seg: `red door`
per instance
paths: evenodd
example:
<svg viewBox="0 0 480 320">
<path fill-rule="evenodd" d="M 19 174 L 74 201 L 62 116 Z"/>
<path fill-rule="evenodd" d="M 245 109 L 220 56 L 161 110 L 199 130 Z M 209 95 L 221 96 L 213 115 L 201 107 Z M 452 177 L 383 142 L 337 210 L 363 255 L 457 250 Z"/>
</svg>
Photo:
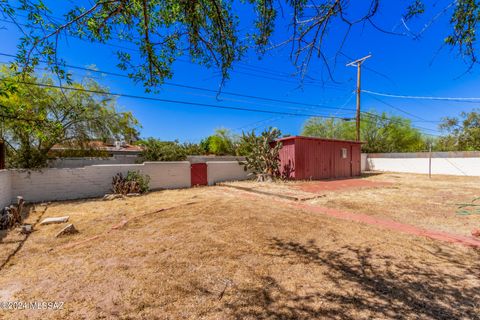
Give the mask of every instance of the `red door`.
<svg viewBox="0 0 480 320">
<path fill-rule="evenodd" d="M 360 176 L 361 174 L 361 146 L 359 145 L 352 145 L 351 148 L 351 176 Z"/>
<path fill-rule="evenodd" d="M 196 164 L 191 164 L 191 185 L 194 186 L 203 186 L 208 185 L 207 172 L 207 164 L 205 163 L 194 163 Z"/>
</svg>

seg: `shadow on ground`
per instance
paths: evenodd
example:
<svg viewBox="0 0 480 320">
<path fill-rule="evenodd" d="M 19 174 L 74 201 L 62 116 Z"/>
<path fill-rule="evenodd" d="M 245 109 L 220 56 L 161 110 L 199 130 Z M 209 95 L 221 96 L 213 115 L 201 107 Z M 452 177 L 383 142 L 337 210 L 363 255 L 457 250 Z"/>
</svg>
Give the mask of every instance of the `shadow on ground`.
<svg viewBox="0 0 480 320">
<path fill-rule="evenodd" d="M 237 288 L 231 300 L 225 305 L 237 319 L 305 319 L 320 318 L 343 319 L 383 319 L 387 318 L 404 319 L 480 319 L 480 283 L 478 279 L 480 272 L 478 252 L 473 252 L 479 263 L 467 264 L 455 254 L 437 246 L 431 253 L 436 257 L 432 262 L 394 258 L 386 255 L 375 255 L 370 248 L 356 248 L 347 246 L 334 251 L 324 250 L 311 242 L 304 244 L 275 238 L 270 241 L 275 258 L 286 259 L 290 265 L 303 264 L 306 271 L 321 268 L 326 270 L 321 277 L 311 283 L 303 283 L 299 286 L 307 285 L 311 290 L 296 290 L 288 289 L 280 283 L 286 281 L 283 275 L 281 281 L 271 276 L 260 277 L 260 285 L 253 288 Z M 296 278 L 293 273 L 288 278 Z"/>
</svg>

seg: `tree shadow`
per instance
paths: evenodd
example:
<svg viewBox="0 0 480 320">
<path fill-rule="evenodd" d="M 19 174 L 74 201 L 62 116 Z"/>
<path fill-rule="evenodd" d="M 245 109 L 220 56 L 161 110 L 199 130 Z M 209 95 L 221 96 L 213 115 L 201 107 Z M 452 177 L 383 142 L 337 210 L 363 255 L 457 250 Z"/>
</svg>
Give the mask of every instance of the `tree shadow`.
<svg viewBox="0 0 480 320">
<path fill-rule="evenodd" d="M 270 240 L 275 257 L 288 260 L 289 264 L 303 264 L 307 273 L 311 268 L 320 267 L 327 269 L 321 285 L 316 281 L 313 295 L 285 289 L 280 280 L 269 276 L 260 277 L 260 285 L 254 288 L 240 289 L 235 296 L 235 300 L 225 305 L 237 319 L 307 319 L 318 318 L 351 319 L 368 318 L 383 319 L 387 318 L 406 319 L 480 319 L 480 282 L 478 278 L 480 271 L 479 264 L 466 263 L 453 252 L 446 251 L 440 247 L 436 247 L 432 253 L 450 267 L 446 268 L 439 267 L 437 262 L 420 260 L 416 258 L 406 261 L 391 256 L 374 254 L 369 247 L 359 247 L 345 246 L 335 250 L 322 249 L 312 241 L 305 244 L 275 238 Z M 476 276 L 478 280 L 465 282 L 467 276 Z"/>
<path fill-rule="evenodd" d="M 22 234 L 19 233 L 18 225 L 17 225 L 10 229 L 4 229 L 0 230 L 0 252 L 6 253 L 5 257 L 2 256 L 0 260 L 0 271 L 4 270 L 3 269 L 10 261 L 22 248 L 25 243 L 31 234 L 32 233 Z M 21 213 L 23 222 L 35 211 L 35 205 L 25 205 Z M 17 244 L 11 251 L 4 251 L 6 246 L 11 244 Z M 37 219 L 33 224 L 34 227 L 40 220 L 43 214 L 40 214 Z M 12 233 L 17 233 L 11 237 L 7 237 Z M 14 238 L 10 239 L 5 240 L 7 238 Z"/>
<path fill-rule="evenodd" d="M 295 170 L 295 168 L 293 162 L 290 160 L 288 160 L 288 163 L 284 164 L 280 169 L 281 178 L 284 180 L 290 180 L 294 178 Z"/>
</svg>

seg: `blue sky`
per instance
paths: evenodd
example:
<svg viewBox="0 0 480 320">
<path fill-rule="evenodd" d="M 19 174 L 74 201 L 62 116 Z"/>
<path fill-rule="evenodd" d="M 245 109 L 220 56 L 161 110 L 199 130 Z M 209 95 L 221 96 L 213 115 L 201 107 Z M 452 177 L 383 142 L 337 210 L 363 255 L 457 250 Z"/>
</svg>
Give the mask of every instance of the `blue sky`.
<svg viewBox="0 0 480 320">
<path fill-rule="evenodd" d="M 325 105 L 329 108 L 296 105 L 264 101 L 222 94 L 219 101 L 213 93 L 164 85 L 158 94 L 145 93 L 141 84 L 135 84 L 131 79 L 94 74 L 97 80 L 115 92 L 218 105 L 290 112 L 351 117 L 355 106 L 354 90 L 356 79 L 356 69 L 346 66 L 347 58 L 339 56 L 334 69 L 334 82 L 328 79 L 323 64 L 317 59 L 310 64 L 308 76 L 317 80 L 313 83 L 305 83 L 302 87 L 298 77 L 289 76 L 296 71 L 289 58 L 290 47 L 269 50 L 260 60 L 253 50 L 246 55 L 243 61 L 235 64 L 231 77 L 225 84 L 224 91 L 311 104 Z M 478 67 L 461 76 L 468 68 L 457 52 L 447 47 L 439 51 L 449 31 L 448 21 L 452 11 L 447 11 L 446 15 L 440 17 L 417 40 L 410 36 L 397 36 L 381 33 L 369 25 L 359 26 L 351 32 L 343 51 L 349 57 L 358 58 L 370 53 L 374 56 L 366 62 L 362 79 L 363 89 L 403 95 L 466 97 L 480 96 Z M 132 111 L 142 124 L 141 135 L 145 137 L 151 136 L 166 140 L 178 139 L 182 141 L 196 142 L 213 132 L 215 128 L 229 128 L 237 132 L 256 128 L 260 130 L 269 126 L 279 127 L 284 134 L 299 134 L 307 116 L 282 116 L 202 107 L 126 98 L 118 98 L 120 109 Z M 378 100 L 367 94 L 362 94 L 362 110 L 374 109 L 408 117 L 418 121 L 418 117 L 431 121 L 437 121 L 446 116 L 454 116 L 477 107 L 479 104 L 433 101 L 422 101 L 382 97 Z M 93 44 L 73 38 L 62 40 L 58 55 L 71 65 L 84 66 L 94 65 L 101 70 L 122 73 L 116 66 L 115 46 Z M 169 82 L 217 90 L 220 83 L 219 71 L 195 65 L 183 58 L 174 64 L 174 76 Z M 381 2 L 378 15 L 374 19 L 376 24 L 386 30 L 402 33 L 408 32 L 399 19 L 407 2 L 401 1 Z M 12 24 L 0 21 L 1 53 L 15 54 L 20 34 Z M 429 7 L 425 16 L 409 23 L 408 28 L 414 33 L 419 32 L 432 17 L 448 5 L 450 1 L 438 1 L 436 7 Z M 324 45 L 328 56 L 333 59 L 344 30 L 344 25 L 336 24 L 331 28 L 329 37 Z M 290 13 L 284 10 L 285 19 L 279 18 L 272 41 L 278 43 L 289 35 L 289 27 L 286 21 Z M 254 14 L 247 5 L 239 5 L 240 18 L 247 23 Z M 436 122 L 414 122 L 416 126 L 428 129 L 426 133 L 438 134 Z M 110 44 L 133 48 L 132 44 L 111 40 Z M 72 70 L 76 78 L 85 75 L 84 71 Z M 358 3 L 352 12 L 361 12 L 362 8 Z M 400 113 L 399 108 L 417 117 Z M 10 58 L 0 57 L 0 61 L 7 62 Z M 60 13 L 62 9 L 57 6 L 54 11 Z M 319 81 L 322 77 L 327 81 L 323 83 Z"/>
</svg>

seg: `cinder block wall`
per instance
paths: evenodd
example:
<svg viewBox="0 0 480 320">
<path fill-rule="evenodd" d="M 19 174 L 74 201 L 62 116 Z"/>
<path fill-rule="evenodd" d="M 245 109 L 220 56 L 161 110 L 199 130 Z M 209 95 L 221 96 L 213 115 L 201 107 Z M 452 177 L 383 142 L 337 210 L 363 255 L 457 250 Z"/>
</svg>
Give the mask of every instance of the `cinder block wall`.
<svg viewBox="0 0 480 320">
<path fill-rule="evenodd" d="M 9 205 L 11 201 L 12 196 L 11 187 L 12 189 L 11 179 L 11 175 L 10 171 L 6 170 L 0 170 L 0 210 Z"/>
<path fill-rule="evenodd" d="M 83 158 L 60 158 L 51 160 L 47 163 L 49 168 L 79 168 L 87 166 L 98 165 L 104 165 L 127 164 L 136 164 L 139 157 L 135 155 L 115 155 L 115 156 L 107 158 L 81 157 Z"/>
<path fill-rule="evenodd" d="M 79 168 L 48 168 L 33 171 L 23 170 L 6 170 L 0 171 L 0 205 L 4 207 L 14 201 L 17 195 L 22 195 L 27 202 L 37 202 L 61 200 L 69 200 L 96 197 L 100 197 L 111 192 L 112 177 L 119 172 L 125 174 L 129 171 L 138 171 L 151 177 L 150 186 L 151 190 L 181 188 L 191 187 L 191 178 L 190 161 L 181 162 L 148 162 L 140 164 L 95 165 Z M 248 178 L 248 174 L 237 161 L 207 162 L 208 167 L 207 172 L 209 185 L 228 180 L 243 180 Z"/>
<path fill-rule="evenodd" d="M 367 170 L 393 172 L 397 172 L 429 174 L 429 153 L 425 152 L 417 153 L 397 153 L 375 154 L 368 154 L 366 168 Z M 456 175 L 463 176 L 480 176 L 480 152 L 432 152 L 431 169 L 432 174 Z"/>
<path fill-rule="evenodd" d="M 139 171 L 144 174 L 148 174 L 151 178 L 150 187 L 152 190 L 164 188 L 179 188 L 190 187 L 191 183 L 190 172 L 190 162 L 148 162 L 143 164 L 123 165 L 97 165 L 80 168 L 63 169 L 55 168 L 44 169 L 40 171 L 11 170 L 12 191 L 9 198 L 12 198 L 18 195 L 22 195 L 26 201 L 32 202 L 77 199 L 102 196 L 107 193 L 111 192 L 111 182 L 114 175 L 120 172 L 125 174 L 129 171 Z"/>
<path fill-rule="evenodd" d="M 207 168 L 208 184 L 212 185 L 218 182 L 238 180 L 243 180 L 248 179 L 248 172 L 244 171 L 244 166 L 239 164 L 237 161 L 217 161 L 213 162 L 207 162 Z"/>
<path fill-rule="evenodd" d="M 362 153 L 361 156 L 361 172 L 367 171 L 368 169 L 367 157 L 368 155 L 364 153 Z"/>
<path fill-rule="evenodd" d="M 412 173 L 429 174 L 429 158 L 368 158 L 368 166 L 369 170 L 377 171 L 396 172 Z M 432 158 L 431 170 L 432 174 L 456 175 L 463 176 L 480 176 L 480 158 Z"/>
</svg>

